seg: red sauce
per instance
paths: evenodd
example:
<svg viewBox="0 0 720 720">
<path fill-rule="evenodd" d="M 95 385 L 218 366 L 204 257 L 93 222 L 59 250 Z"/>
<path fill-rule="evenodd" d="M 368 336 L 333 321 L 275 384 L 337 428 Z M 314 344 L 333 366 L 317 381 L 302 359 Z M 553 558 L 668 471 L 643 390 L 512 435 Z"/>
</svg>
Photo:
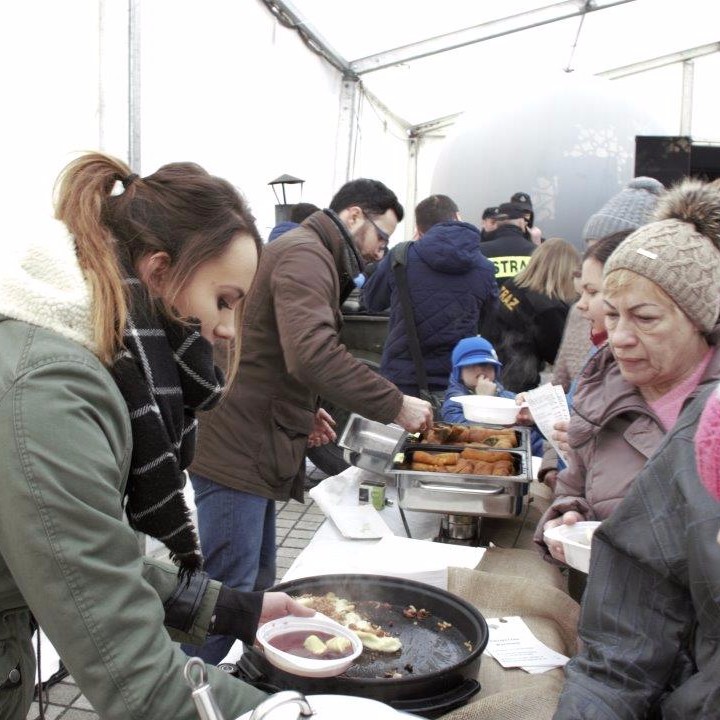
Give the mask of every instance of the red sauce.
<svg viewBox="0 0 720 720">
<path fill-rule="evenodd" d="M 352 654 L 353 649 L 351 644 L 343 653 L 328 651 L 319 655 L 311 652 L 304 647 L 304 642 L 310 635 L 314 635 L 320 639 L 324 644 L 334 636 L 328 633 L 317 631 L 313 632 L 301 631 L 291 632 L 277 635 L 268 640 L 268 643 L 278 650 L 300 657 L 305 658 L 328 660 L 332 660 L 347 657 Z"/>
</svg>

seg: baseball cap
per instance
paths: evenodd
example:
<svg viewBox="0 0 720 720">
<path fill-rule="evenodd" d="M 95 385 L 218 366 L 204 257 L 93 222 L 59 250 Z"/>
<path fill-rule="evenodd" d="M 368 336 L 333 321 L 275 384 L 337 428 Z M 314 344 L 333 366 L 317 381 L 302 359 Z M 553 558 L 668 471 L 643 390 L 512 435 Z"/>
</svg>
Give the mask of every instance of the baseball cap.
<svg viewBox="0 0 720 720">
<path fill-rule="evenodd" d="M 532 202 L 530 197 L 528 193 L 522 192 L 517 192 L 511 196 L 510 202 L 521 206 L 527 212 L 532 212 L 533 210 Z"/>
<path fill-rule="evenodd" d="M 483 364 L 492 364 L 498 368 L 502 368 L 502 364 L 499 360 L 496 352 L 491 343 L 481 336 L 475 336 L 460 340 L 452 351 L 452 363 L 454 368 L 460 368 L 468 365 Z"/>
<path fill-rule="evenodd" d="M 497 219 L 517 219 L 524 218 L 527 211 L 522 205 L 512 202 L 499 204 Z"/>
</svg>

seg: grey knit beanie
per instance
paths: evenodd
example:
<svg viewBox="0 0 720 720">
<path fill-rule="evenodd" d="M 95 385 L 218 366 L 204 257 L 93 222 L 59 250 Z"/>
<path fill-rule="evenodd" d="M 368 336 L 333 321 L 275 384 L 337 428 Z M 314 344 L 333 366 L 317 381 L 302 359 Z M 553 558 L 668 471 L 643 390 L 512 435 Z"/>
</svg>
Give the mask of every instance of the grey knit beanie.
<svg viewBox="0 0 720 720">
<path fill-rule="evenodd" d="M 613 197 L 597 212 L 589 218 L 582 232 L 582 240 L 586 243 L 590 241 L 597 240 L 617 232 L 625 230 L 635 230 L 650 221 L 660 195 L 664 190 L 663 184 L 653 178 L 640 176 L 635 178 L 628 183 L 626 187 Z"/>
<path fill-rule="evenodd" d="M 696 326 L 706 333 L 710 332 L 716 324 L 720 310 L 720 181 L 708 183 L 693 179 L 684 181 L 674 187 L 661 198 L 655 214 L 656 221 L 642 227 L 630 235 L 612 254 L 604 266 L 604 277 L 619 269 L 626 269 L 643 276 L 657 285 L 668 294 Z"/>
</svg>

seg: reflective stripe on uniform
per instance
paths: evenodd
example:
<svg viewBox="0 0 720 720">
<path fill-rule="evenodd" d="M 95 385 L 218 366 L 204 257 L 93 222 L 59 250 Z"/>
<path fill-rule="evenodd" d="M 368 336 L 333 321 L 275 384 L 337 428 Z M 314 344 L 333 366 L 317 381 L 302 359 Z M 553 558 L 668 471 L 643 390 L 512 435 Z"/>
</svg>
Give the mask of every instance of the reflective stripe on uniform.
<svg viewBox="0 0 720 720">
<path fill-rule="evenodd" d="M 530 256 L 501 256 L 488 258 L 493 262 L 495 269 L 495 279 L 513 277 L 527 266 L 530 260 Z"/>
</svg>

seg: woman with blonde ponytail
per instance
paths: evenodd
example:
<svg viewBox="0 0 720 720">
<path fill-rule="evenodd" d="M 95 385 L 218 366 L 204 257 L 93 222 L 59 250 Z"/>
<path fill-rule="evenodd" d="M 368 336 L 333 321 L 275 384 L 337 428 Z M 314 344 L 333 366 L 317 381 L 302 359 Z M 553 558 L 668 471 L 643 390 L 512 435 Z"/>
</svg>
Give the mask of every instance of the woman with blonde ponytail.
<svg viewBox="0 0 720 720">
<path fill-rule="evenodd" d="M 142 178 L 120 160 L 98 153 L 87 153 L 66 166 L 56 186 L 56 221 L 46 237 L 18 261 L 0 266 L 0 637 L 0 717 L 4 720 L 25 720 L 34 693 L 35 661 L 31 645 L 32 625 L 37 621 L 100 716 L 107 720 L 197 717 L 182 675 L 185 657 L 173 640 L 201 644 L 210 630 L 252 642 L 259 622 L 290 613 L 312 614 L 283 593 L 242 593 L 210 580 L 202 570 L 202 556 L 183 496 L 184 470 L 193 457 L 197 412 L 211 408 L 221 399 L 225 378 L 213 362 L 213 342 L 233 347 L 239 313 L 256 271 L 261 240 L 246 202 L 232 185 L 192 163 L 172 163 Z M 210 682 L 225 717 L 235 717 L 260 703 L 264 693 L 210 667 Z M 133 529 L 151 535 L 166 544 L 173 563 L 143 558 Z"/>
</svg>

